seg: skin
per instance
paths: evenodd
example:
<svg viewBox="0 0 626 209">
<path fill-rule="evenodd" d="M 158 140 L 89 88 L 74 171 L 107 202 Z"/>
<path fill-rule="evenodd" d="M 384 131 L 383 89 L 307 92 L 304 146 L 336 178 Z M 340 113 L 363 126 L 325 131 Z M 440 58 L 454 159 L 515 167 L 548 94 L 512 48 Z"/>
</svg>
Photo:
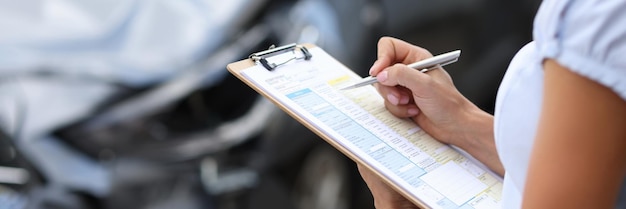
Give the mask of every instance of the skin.
<svg viewBox="0 0 626 209">
<path fill-rule="evenodd" d="M 608 88 L 570 71 L 553 60 L 548 60 L 544 63 L 545 79 L 544 84 L 545 88 L 539 127 L 532 153 L 523 202 L 523 208 L 613 208 L 626 171 L 626 102 Z"/>
<path fill-rule="evenodd" d="M 537 135 L 531 157 L 523 201 L 523 208 L 612 208 L 615 203 L 626 169 L 626 102 L 609 89 L 571 71 L 552 60 L 546 60 L 544 64 L 545 77 L 543 106 Z M 385 37 L 378 42 L 378 58 L 369 72 L 379 79 L 378 91 L 385 99 L 385 106 L 393 114 L 399 117 L 409 117 L 427 132 L 440 141 L 460 147 L 482 162 L 498 174 L 503 175 L 505 171 L 498 157 L 493 134 L 493 116 L 481 110 L 459 93 L 448 74 L 443 69 L 422 73 L 403 65 L 433 56 L 426 50 L 395 38 Z M 374 196 L 376 208 L 417 208 L 364 167 L 359 165 L 359 171 Z"/>
</svg>

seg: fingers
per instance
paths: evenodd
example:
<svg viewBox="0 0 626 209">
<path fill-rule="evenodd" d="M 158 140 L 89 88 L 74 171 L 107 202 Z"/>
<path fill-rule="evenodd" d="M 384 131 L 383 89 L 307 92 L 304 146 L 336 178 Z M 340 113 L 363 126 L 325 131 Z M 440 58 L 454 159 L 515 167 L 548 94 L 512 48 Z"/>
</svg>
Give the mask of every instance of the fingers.
<svg viewBox="0 0 626 209">
<path fill-rule="evenodd" d="M 385 106 L 389 112 L 391 112 L 394 116 L 402 118 L 413 117 L 418 115 L 419 111 L 418 107 L 414 104 L 402 105 L 396 105 L 392 104 L 387 100 L 385 100 Z"/>
<path fill-rule="evenodd" d="M 411 95 L 411 91 L 403 87 L 393 87 L 381 85 L 375 85 L 380 95 L 382 95 L 385 99 L 385 105 L 388 111 L 397 117 L 411 117 L 415 116 L 419 114 L 419 109 L 415 104 Z"/>
<path fill-rule="evenodd" d="M 384 37 L 379 40 L 378 45 L 378 57 L 376 62 L 372 66 L 370 70 L 370 75 L 376 76 L 378 73 L 387 67 L 392 65 L 396 63 L 402 63 L 407 64 L 415 62 L 432 56 L 428 51 L 424 49 L 411 44 L 396 38 L 388 37 Z"/>
<path fill-rule="evenodd" d="M 393 190 L 387 185 L 377 176 L 370 170 L 364 166 L 359 163 L 357 163 L 359 173 L 372 192 L 383 192 L 387 193 Z"/>
<path fill-rule="evenodd" d="M 414 209 L 419 208 L 407 199 L 394 190 L 375 174 L 367 168 L 362 165 L 357 163 L 359 172 L 366 184 L 370 190 L 374 199 L 374 204 L 375 208 L 398 209 Z"/>
<path fill-rule="evenodd" d="M 385 202 L 392 199 L 398 199 L 400 195 L 396 192 L 388 185 L 382 181 L 382 179 L 369 169 L 357 162 L 359 172 L 361 176 L 367 185 L 375 199 L 379 202 Z"/>
<path fill-rule="evenodd" d="M 407 88 L 411 91 L 413 96 L 420 95 L 423 91 L 427 90 L 431 84 L 432 86 L 433 78 L 426 74 L 414 69 L 410 68 L 405 65 L 397 64 L 393 66 L 388 68 L 384 71 L 378 74 L 377 78 L 380 84 L 387 86 L 402 86 Z"/>
<path fill-rule="evenodd" d="M 380 95 L 381 95 L 386 98 L 385 99 L 389 100 L 390 103 L 394 105 L 404 105 L 408 104 L 412 101 L 412 97 L 411 92 L 409 89 L 402 87 L 388 86 L 376 84 L 373 86 L 375 86 Z"/>
</svg>

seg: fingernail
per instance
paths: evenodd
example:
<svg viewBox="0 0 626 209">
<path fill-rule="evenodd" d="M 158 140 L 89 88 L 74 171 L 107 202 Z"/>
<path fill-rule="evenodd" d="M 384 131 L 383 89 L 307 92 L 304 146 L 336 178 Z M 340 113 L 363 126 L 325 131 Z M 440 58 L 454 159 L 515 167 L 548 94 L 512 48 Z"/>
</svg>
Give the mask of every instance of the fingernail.
<svg viewBox="0 0 626 209">
<path fill-rule="evenodd" d="M 388 94 L 387 97 L 388 101 L 394 105 L 398 105 L 399 100 L 398 99 L 397 97 L 392 94 Z"/>
<path fill-rule="evenodd" d="M 383 82 L 387 80 L 388 76 L 388 72 L 386 71 L 382 71 L 384 72 L 379 73 L 376 77 L 379 82 Z"/>
<path fill-rule="evenodd" d="M 407 112 L 409 116 L 414 116 L 418 114 L 419 112 L 420 111 L 416 108 L 412 108 L 408 109 L 408 112 Z"/>
<path fill-rule="evenodd" d="M 410 99 L 408 96 L 401 95 L 399 100 L 399 104 L 408 104 Z"/>
<path fill-rule="evenodd" d="M 379 61 L 377 59 L 373 64 L 369 71 L 369 73 L 371 76 L 375 68 L 377 68 L 377 65 Z"/>
</svg>

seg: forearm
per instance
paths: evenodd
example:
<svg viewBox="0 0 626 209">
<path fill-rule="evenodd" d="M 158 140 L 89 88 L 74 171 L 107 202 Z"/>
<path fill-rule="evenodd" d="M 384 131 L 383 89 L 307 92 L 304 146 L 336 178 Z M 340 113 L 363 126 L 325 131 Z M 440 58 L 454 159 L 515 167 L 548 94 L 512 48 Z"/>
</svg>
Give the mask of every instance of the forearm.
<svg viewBox="0 0 626 209">
<path fill-rule="evenodd" d="M 494 135 L 494 117 L 490 114 L 481 110 L 473 104 L 468 104 L 469 106 L 463 114 L 462 119 L 459 120 L 463 123 L 458 136 L 450 140 L 450 143 L 464 150 L 483 163 L 495 172 L 502 176 L 504 175 L 504 169 L 497 153 Z"/>
</svg>

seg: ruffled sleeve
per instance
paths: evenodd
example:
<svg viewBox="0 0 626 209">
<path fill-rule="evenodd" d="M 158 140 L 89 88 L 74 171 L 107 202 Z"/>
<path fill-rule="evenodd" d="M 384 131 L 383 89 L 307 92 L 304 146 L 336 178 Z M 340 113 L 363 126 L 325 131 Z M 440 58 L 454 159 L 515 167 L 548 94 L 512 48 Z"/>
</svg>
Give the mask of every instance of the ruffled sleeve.
<svg viewBox="0 0 626 209">
<path fill-rule="evenodd" d="M 540 9 L 535 20 L 535 29 L 533 33 L 540 55 L 546 58 L 551 58 L 575 72 L 599 83 L 611 89 L 626 101 L 626 0 L 572 0 L 568 1 L 552 0 L 543 3 L 547 6 Z M 541 12 L 541 9 L 551 8 L 551 12 Z"/>
</svg>

